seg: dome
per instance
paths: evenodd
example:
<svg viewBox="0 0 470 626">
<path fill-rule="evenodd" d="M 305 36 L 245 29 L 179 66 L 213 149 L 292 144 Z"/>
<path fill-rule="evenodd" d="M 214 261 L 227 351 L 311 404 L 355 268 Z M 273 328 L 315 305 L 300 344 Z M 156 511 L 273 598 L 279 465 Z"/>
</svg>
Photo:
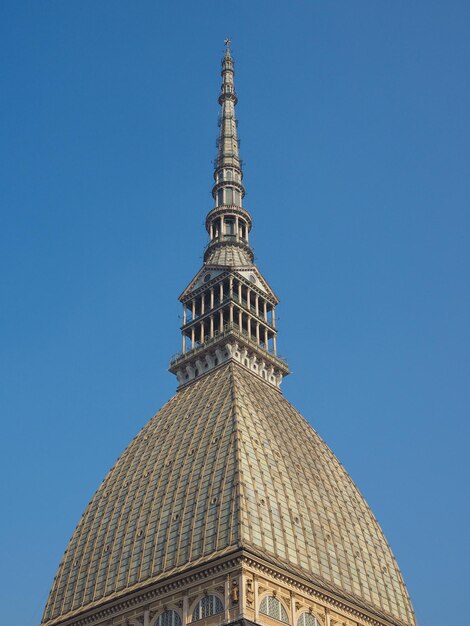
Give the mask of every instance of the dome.
<svg viewBox="0 0 470 626">
<path fill-rule="evenodd" d="M 393 624 L 415 624 L 413 612 L 399 568 L 374 516 L 342 465 L 304 418 L 287 402 L 280 390 L 231 360 L 182 388 L 140 431 L 107 475 L 85 511 L 69 543 L 53 583 L 43 618 L 44 625 L 62 622 L 113 598 L 117 598 L 228 554 L 243 552 L 312 584 L 332 597 L 359 607 L 376 617 Z"/>
</svg>

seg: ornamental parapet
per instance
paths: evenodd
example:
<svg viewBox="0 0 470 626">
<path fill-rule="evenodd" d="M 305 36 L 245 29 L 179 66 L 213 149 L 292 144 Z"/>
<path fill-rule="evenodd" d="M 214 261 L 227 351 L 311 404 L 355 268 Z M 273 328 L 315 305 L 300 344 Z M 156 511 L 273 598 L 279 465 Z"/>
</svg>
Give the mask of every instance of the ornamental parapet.
<svg viewBox="0 0 470 626">
<path fill-rule="evenodd" d="M 208 338 L 203 344 L 185 353 L 179 353 L 173 356 L 170 361 L 169 371 L 175 374 L 181 387 L 204 375 L 216 367 L 231 360 L 235 361 L 249 369 L 267 382 L 277 387 L 281 384 L 283 377 L 289 374 L 287 360 L 281 356 L 275 355 L 265 350 L 244 331 L 240 332 L 239 328 L 230 323 L 225 325 L 222 331 L 215 332 L 213 337 Z"/>
<path fill-rule="evenodd" d="M 214 219 L 222 215 L 229 213 L 243 218 L 247 222 L 249 230 L 251 230 L 252 224 L 252 220 L 251 216 L 248 211 L 241 207 L 237 205 L 231 204 L 225 204 L 214 207 L 207 215 L 205 223 L 205 227 L 208 232 L 210 226 L 210 222 Z"/>
</svg>

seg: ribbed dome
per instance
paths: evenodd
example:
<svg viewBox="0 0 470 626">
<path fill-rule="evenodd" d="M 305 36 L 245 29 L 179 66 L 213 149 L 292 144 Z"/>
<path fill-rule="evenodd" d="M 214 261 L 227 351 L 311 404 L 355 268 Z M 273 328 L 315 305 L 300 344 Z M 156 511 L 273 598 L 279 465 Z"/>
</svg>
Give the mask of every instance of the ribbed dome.
<svg viewBox="0 0 470 626">
<path fill-rule="evenodd" d="M 206 265 L 211 266 L 219 266 L 230 267 L 235 266 L 244 267 L 246 266 L 251 267 L 252 263 L 247 251 L 243 247 L 224 245 L 226 246 L 215 247 L 211 252 L 206 261 Z"/>
<path fill-rule="evenodd" d="M 60 621 L 109 599 L 119 597 L 130 591 L 243 547 L 248 551 L 366 609 L 397 624 L 415 624 L 413 612 L 398 566 L 370 509 L 340 463 L 302 416 L 287 402 L 279 390 L 231 361 L 182 389 L 149 421 L 127 448 L 98 489 L 73 534 L 55 578 L 42 622 Z"/>
</svg>

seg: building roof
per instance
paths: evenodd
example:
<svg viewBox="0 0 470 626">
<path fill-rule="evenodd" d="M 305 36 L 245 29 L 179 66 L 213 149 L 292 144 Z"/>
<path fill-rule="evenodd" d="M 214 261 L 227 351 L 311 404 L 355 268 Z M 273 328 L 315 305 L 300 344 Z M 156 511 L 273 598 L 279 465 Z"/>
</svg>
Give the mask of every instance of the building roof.
<svg viewBox="0 0 470 626">
<path fill-rule="evenodd" d="M 398 624 L 415 624 L 413 612 L 398 566 L 374 516 L 342 465 L 314 430 L 276 388 L 232 361 L 181 389 L 139 432 L 107 475 L 85 511 L 69 543 L 53 583 L 42 622 L 58 621 L 198 564 L 205 563 L 241 547 L 367 609 Z"/>
</svg>

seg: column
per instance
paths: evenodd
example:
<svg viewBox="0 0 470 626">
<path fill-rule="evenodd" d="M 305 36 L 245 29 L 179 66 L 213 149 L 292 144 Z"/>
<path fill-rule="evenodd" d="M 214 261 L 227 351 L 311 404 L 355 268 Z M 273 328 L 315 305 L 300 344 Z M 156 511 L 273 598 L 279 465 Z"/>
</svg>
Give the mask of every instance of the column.
<svg viewBox="0 0 470 626">
<path fill-rule="evenodd" d="M 295 601 L 295 597 L 291 590 L 290 594 L 291 614 L 291 623 L 295 626 L 296 624 L 296 614 Z"/>
<path fill-rule="evenodd" d="M 223 312 L 224 311 L 220 310 L 219 315 L 219 332 L 222 332 L 223 330 L 224 323 L 223 316 Z"/>
<path fill-rule="evenodd" d="M 246 596 L 245 577 L 242 570 L 242 572 L 239 577 L 239 616 L 243 616 L 246 599 L 245 596 Z"/>
<path fill-rule="evenodd" d="M 232 302 L 231 301 L 229 311 L 230 319 L 229 317 L 230 323 L 231 324 L 233 324 L 233 318 L 234 306 Z"/>
<path fill-rule="evenodd" d="M 267 309 L 267 303 L 265 299 L 263 303 L 264 313 L 264 319 L 267 323 L 268 320 Z"/>
<path fill-rule="evenodd" d="M 150 622 L 150 611 L 147 609 L 145 609 L 144 612 L 144 626 L 149 626 Z"/>
<path fill-rule="evenodd" d="M 260 295 L 256 294 L 255 299 L 255 308 L 256 316 L 259 317 L 259 296 Z"/>
<path fill-rule="evenodd" d="M 243 329 L 242 323 L 243 319 L 242 316 L 242 312 L 240 308 L 239 311 L 239 329 L 241 334 L 242 332 L 242 327 Z"/>
<path fill-rule="evenodd" d="M 210 308 L 213 309 L 214 307 L 214 288 L 211 288 L 210 293 Z"/>
<path fill-rule="evenodd" d="M 229 621 L 230 609 L 230 581 L 229 576 L 227 576 L 225 582 L 224 586 L 225 606 L 225 620 L 228 624 Z"/>
<path fill-rule="evenodd" d="M 204 324 L 202 321 L 200 324 L 200 344 L 202 345 L 204 341 Z"/>
<path fill-rule="evenodd" d="M 236 239 L 238 240 L 240 239 L 239 224 L 239 217 L 237 216 L 235 216 L 235 227 Z"/>
<path fill-rule="evenodd" d="M 277 347 L 276 340 L 276 336 L 274 333 L 273 338 L 273 349 L 274 355 L 277 355 Z"/>
<path fill-rule="evenodd" d="M 260 342 L 260 324 L 257 320 L 256 325 L 256 339 L 258 346 Z"/>
<path fill-rule="evenodd" d="M 194 349 L 195 345 L 195 329 L 194 325 L 191 329 L 191 349 Z"/>
<path fill-rule="evenodd" d="M 192 320 L 196 319 L 195 318 L 195 313 L 196 303 L 194 298 L 192 301 Z"/>
<path fill-rule="evenodd" d="M 275 329 L 276 327 L 275 310 L 275 309 L 274 305 L 272 308 L 272 325 Z"/>
<path fill-rule="evenodd" d="M 223 302 L 224 296 L 224 292 L 223 281 L 220 283 L 219 298 L 220 303 Z"/>
<path fill-rule="evenodd" d="M 242 286 L 240 281 L 238 284 L 238 297 L 240 305 L 241 305 L 242 301 Z"/>
<path fill-rule="evenodd" d="M 212 314 L 210 317 L 210 337 L 212 338 L 214 335 L 214 317 Z"/>
<path fill-rule="evenodd" d="M 186 352 L 186 346 L 185 335 L 183 332 L 182 337 L 182 353 L 185 354 Z"/>
<path fill-rule="evenodd" d="M 257 624 L 259 620 L 258 601 L 259 592 L 258 587 L 259 587 L 258 582 L 257 576 L 255 574 L 254 579 L 254 605 L 255 613 L 254 620 Z"/>
<path fill-rule="evenodd" d="M 211 220 L 210 227 L 210 240 L 214 239 L 213 238 L 213 224 Z"/>
<path fill-rule="evenodd" d="M 201 316 L 203 316 L 205 312 L 205 294 L 202 294 L 201 297 Z"/>
<path fill-rule="evenodd" d="M 186 306 L 183 302 L 183 325 L 186 325 L 187 321 L 187 315 Z"/>
<path fill-rule="evenodd" d="M 186 626 L 186 625 L 188 621 L 188 596 L 185 595 L 183 598 L 183 611 L 182 622 L 182 626 Z"/>
<path fill-rule="evenodd" d="M 268 331 L 266 327 L 264 330 L 265 345 L 265 349 L 268 350 L 269 345 L 268 338 Z"/>
<path fill-rule="evenodd" d="M 247 307 L 250 312 L 251 309 L 251 288 L 247 288 Z"/>
<path fill-rule="evenodd" d="M 229 295 L 230 299 L 233 299 L 233 276 L 230 276 L 229 281 Z"/>
<path fill-rule="evenodd" d="M 247 318 L 247 324 L 248 334 L 248 338 L 251 339 L 251 322 L 252 318 L 251 315 L 248 315 Z"/>
</svg>

